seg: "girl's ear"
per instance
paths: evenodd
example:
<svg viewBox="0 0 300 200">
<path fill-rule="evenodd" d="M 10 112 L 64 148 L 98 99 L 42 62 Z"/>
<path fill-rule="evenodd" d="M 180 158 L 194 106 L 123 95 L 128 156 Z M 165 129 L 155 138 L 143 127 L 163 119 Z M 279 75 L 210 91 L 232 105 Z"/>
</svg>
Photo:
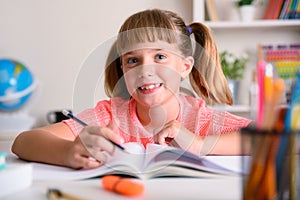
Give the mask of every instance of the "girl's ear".
<svg viewBox="0 0 300 200">
<path fill-rule="evenodd" d="M 189 57 L 184 58 L 184 61 L 183 70 L 181 74 L 181 76 L 183 79 L 187 77 L 188 77 L 188 76 L 192 69 L 194 64 L 194 58 L 191 56 L 187 56 Z"/>
</svg>

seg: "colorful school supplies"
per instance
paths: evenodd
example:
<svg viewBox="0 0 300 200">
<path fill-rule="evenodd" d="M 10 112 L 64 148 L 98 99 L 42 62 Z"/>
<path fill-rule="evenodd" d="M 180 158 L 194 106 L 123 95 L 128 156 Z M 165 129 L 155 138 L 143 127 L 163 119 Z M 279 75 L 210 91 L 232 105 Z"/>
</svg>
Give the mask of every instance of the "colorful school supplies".
<svg viewBox="0 0 300 200">
<path fill-rule="evenodd" d="M 289 46 L 294 50 L 288 49 L 281 49 L 284 47 L 277 47 L 276 50 L 268 49 L 264 46 L 264 54 L 260 53 L 257 68 L 259 94 L 257 112 L 257 123 L 255 128 L 247 129 L 242 129 L 242 133 L 250 135 L 252 139 L 252 161 L 249 173 L 244 185 L 244 199 L 283 199 L 287 194 L 289 199 L 297 199 L 297 167 L 298 158 L 296 134 L 300 132 L 300 65 L 293 61 L 300 58 L 300 50 L 299 45 Z M 284 70 L 278 67 L 283 61 L 278 62 L 276 59 L 285 59 L 286 64 L 291 61 L 293 70 L 287 70 L 283 73 Z M 288 100 L 284 99 L 287 91 L 291 94 Z M 286 66 L 291 68 L 291 64 Z M 260 47 L 259 51 L 263 52 Z"/>
<path fill-rule="evenodd" d="M 286 91 L 287 98 L 286 103 L 289 103 L 292 85 L 295 81 L 297 72 L 300 70 L 300 44 L 294 43 L 296 44 L 289 44 L 267 45 L 261 45 L 261 56 L 264 61 L 273 65 L 274 69 L 276 70 L 277 76 L 285 80 L 287 88 Z"/>
<path fill-rule="evenodd" d="M 297 75 L 297 79 L 294 87 L 293 87 L 291 99 L 290 106 L 288 110 L 287 117 L 286 125 L 287 129 L 292 131 L 290 137 L 289 144 L 288 148 L 289 154 L 291 157 L 289 161 L 289 166 L 290 174 L 289 172 L 290 186 L 289 190 L 290 192 L 290 199 L 297 199 L 297 179 L 296 179 L 298 171 L 297 170 L 298 166 L 297 165 L 298 156 L 296 140 L 296 136 L 295 132 L 300 129 L 299 128 L 300 121 L 299 119 L 300 111 L 299 106 L 300 108 L 300 71 Z"/>
<path fill-rule="evenodd" d="M 295 131 L 298 129 L 299 129 L 300 122 L 299 118 L 300 102 L 300 70 L 297 75 L 297 78 L 295 84 L 293 88 L 292 93 L 290 104 L 290 108 L 288 113 L 286 125 L 289 129 L 291 129 Z"/>
<path fill-rule="evenodd" d="M 259 129 L 262 128 L 263 115 L 264 113 L 263 114 L 264 107 L 263 109 L 264 103 L 263 105 L 264 91 L 264 86 L 263 88 L 264 80 L 264 75 L 266 64 L 266 62 L 262 60 L 260 60 L 258 64 L 258 70 L 257 68 L 258 74 L 257 72 L 258 78 L 257 77 L 258 85 L 258 102 L 257 118 L 257 126 Z"/>
</svg>

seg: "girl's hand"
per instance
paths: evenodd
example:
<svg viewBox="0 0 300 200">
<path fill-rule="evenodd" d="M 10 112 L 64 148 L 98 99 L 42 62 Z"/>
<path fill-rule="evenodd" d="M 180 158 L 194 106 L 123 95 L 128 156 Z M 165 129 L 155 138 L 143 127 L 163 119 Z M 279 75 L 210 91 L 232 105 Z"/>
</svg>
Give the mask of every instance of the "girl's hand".
<svg viewBox="0 0 300 200">
<path fill-rule="evenodd" d="M 115 146 L 108 140 L 111 140 L 119 144 L 124 143 L 124 139 L 120 135 L 116 133 L 118 129 L 117 128 L 116 124 L 113 122 L 106 127 L 94 126 L 90 126 L 84 127 L 79 135 L 75 140 L 73 145 L 70 149 L 70 153 L 73 158 L 71 159 L 83 167 L 87 168 L 91 168 L 96 167 L 105 163 L 107 159 L 107 153 L 111 155 L 115 152 Z"/>
<path fill-rule="evenodd" d="M 173 141 L 173 140 L 176 141 L 177 135 L 178 135 L 180 131 L 181 125 L 177 120 L 174 120 L 166 124 L 165 125 L 159 132 L 154 135 L 154 139 L 155 143 L 166 146 L 171 144 L 169 143 Z"/>
<path fill-rule="evenodd" d="M 154 139 L 155 142 L 161 145 L 167 145 L 179 147 L 186 150 L 191 151 L 195 153 L 199 153 L 201 149 L 203 141 L 201 137 L 198 136 L 191 132 L 187 129 L 180 123 L 176 120 L 173 120 L 165 125 L 162 130 L 155 134 Z"/>
<path fill-rule="evenodd" d="M 81 140 L 81 137 L 78 136 L 74 141 L 70 142 L 68 146 L 67 145 L 66 156 L 64 163 L 65 161 L 66 165 L 67 166 L 77 169 L 82 168 L 89 169 L 98 167 L 102 165 L 102 163 L 96 160 L 91 158 L 91 155 L 84 145 Z"/>
</svg>

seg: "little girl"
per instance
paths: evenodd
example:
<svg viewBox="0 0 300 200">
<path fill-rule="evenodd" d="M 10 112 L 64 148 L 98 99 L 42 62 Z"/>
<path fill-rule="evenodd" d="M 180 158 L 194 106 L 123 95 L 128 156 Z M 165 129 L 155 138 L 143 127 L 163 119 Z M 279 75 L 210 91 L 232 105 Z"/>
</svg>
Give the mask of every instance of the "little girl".
<svg viewBox="0 0 300 200">
<path fill-rule="evenodd" d="M 105 85 L 106 93 L 112 99 L 99 101 L 94 108 L 86 109 L 77 116 L 92 126 L 83 127 L 71 119 L 55 124 L 24 132 L 17 136 L 11 150 L 22 159 L 77 168 L 92 168 L 97 167 L 106 161 L 105 151 L 113 155 L 114 146 L 109 140 L 121 144 L 125 142 L 155 143 L 176 146 L 199 154 L 203 152 L 206 139 L 219 135 L 218 140 L 212 144 L 209 150 L 211 154 L 239 154 L 240 137 L 238 130 L 242 127 L 248 126 L 251 121 L 225 112 L 219 113 L 206 106 L 206 103 L 213 104 L 232 104 L 232 97 L 219 63 L 217 48 L 209 30 L 206 26 L 200 23 L 185 24 L 183 20 L 175 13 L 157 9 L 152 9 L 137 13 L 128 18 L 121 27 L 117 38 L 108 57 L 105 73 Z M 180 93 L 181 82 L 188 78 L 194 91 L 198 97 L 186 96 Z M 91 155 L 96 159 L 90 159 Z"/>
</svg>

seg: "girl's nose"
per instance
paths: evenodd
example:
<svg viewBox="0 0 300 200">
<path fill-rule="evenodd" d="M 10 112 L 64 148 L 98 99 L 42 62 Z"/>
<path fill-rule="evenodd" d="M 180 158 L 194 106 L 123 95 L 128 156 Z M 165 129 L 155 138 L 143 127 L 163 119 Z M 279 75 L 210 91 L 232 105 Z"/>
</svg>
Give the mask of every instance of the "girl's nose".
<svg viewBox="0 0 300 200">
<path fill-rule="evenodd" d="M 141 77 L 147 77 L 152 76 L 154 75 L 156 70 L 155 71 L 155 67 L 156 69 L 155 64 L 151 63 L 153 64 L 144 64 L 139 67 L 137 68 L 139 68 L 138 71 L 138 76 Z"/>
<path fill-rule="evenodd" d="M 151 60 L 143 59 L 142 64 L 141 62 L 141 66 L 138 67 L 138 76 L 140 77 L 144 77 L 153 76 L 155 71 L 155 62 L 154 64 Z"/>
</svg>

